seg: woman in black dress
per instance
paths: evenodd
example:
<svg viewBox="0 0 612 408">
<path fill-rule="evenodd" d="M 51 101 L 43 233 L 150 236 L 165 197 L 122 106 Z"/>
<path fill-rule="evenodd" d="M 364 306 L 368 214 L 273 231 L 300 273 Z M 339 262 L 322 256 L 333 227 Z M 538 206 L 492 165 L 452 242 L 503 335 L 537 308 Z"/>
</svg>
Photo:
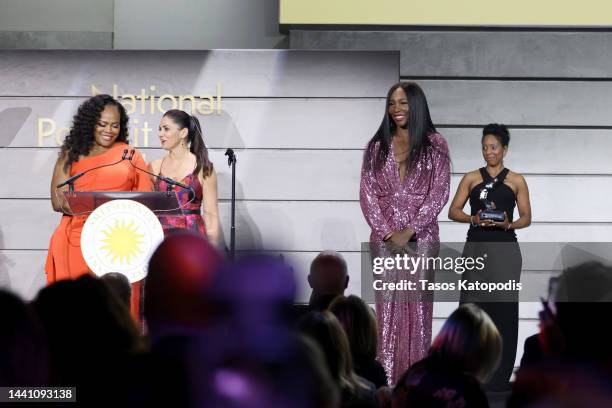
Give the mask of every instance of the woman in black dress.
<svg viewBox="0 0 612 408">
<path fill-rule="evenodd" d="M 510 135 L 506 126 L 498 124 L 489 124 L 483 129 L 481 142 L 483 157 L 486 163 L 485 167 L 467 173 L 462 179 L 449 209 L 449 218 L 457 222 L 470 223 L 463 257 L 481 257 L 485 255 L 485 268 L 464 273 L 462 279 L 472 282 L 495 283 L 499 284 L 520 282 L 522 259 L 520 250 L 514 230 L 528 227 L 531 222 L 531 211 L 528 187 L 523 176 L 505 168 L 503 160 L 508 150 Z M 500 332 L 503 343 L 503 352 L 501 362 L 494 375 L 484 387 L 489 390 L 499 391 L 508 389 L 510 377 L 514 366 L 518 336 L 518 290 L 500 291 L 471 291 L 462 290 L 461 295 L 461 303 L 476 303 L 490 316 Z M 502 212 L 503 220 L 495 221 L 483 215 L 487 208 Z M 469 215 L 462 210 L 469 198 L 471 211 Z M 518 207 L 519 219 L 513 220 L 515 206 Z"/>
</svg>

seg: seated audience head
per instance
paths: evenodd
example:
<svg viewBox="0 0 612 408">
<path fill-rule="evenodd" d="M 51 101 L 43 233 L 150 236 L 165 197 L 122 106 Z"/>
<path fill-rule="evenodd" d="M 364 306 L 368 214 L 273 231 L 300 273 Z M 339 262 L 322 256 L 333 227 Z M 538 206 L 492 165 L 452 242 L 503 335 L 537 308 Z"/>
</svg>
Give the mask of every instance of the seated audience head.
<svg viewBox="0 0 612 408">
<path fill-rule="evenodd" d="M 101 279 L 104 283 L 108 285 L 112 292 L 117 295 L 121 302 L 129 309 L 131 304 L 131 286 L 128 278 L 124 275 L 120 273 L 114 272 L 110 272 L 112 273 L 107 273 L 102 276 Z"/>
<path fill-rule="evenodd" d="M 341 390 L 347 390 L 350 392 L 369 387 L 360 378 L 356 376 L 353 370 L 352 359 L 350 352 L 350 347 L 348 339 L 340 323 L 334 315 L 330 311 L 320 312 L 313 311 L 308 313 L 302 318 L 298 324 L 298 330 L 303 334 L 308 336 L 316 342 L 322 350 L 331 375 L 334 381 Z"/>
<path fill-rule="evenodd" d="M 222 257 L 206 239 L 197 234 L 185 232 L 168 235 L 155 251 L 150 260 L 145 292 L 144 307 L 145 318 L 151 335 L 155 339 L 158 330 L 173 327 L 191 329 L 203 328 L 208 324 L 210 308 L 208 299 L 210 287 L 215 273 L 222 262 Z"/>
<path fill-rule="evenodd" d="M 568 407 L 597 406 L 612 406 L 612 395 L 610 381 L 612 377 L 612 331 L 607 324 L 593 325 L 593 316 L 609 316 L 612 312 L 612 268 L 601 263 L 591 261 L 567 268 L 561 273 L 556 284 L 556 290 L 549 294 L 554 303 L 540 312 L 540 325 L 539 342 L 545 358 L 521 367 L 517 373 L 512 392 L 507 407 L 558 406 Z"/>
<path fill-rule="evenodd" d="M 340 396 L 337 388 L 331 376 L 324 356 L 321 350 L 315 342 L 311 338 L 304 336 L 300 336 L 299 342 L 300 354 L 305 358 L 305 363 L 301 364 L 294 364 L 295 367 L 304 367 L 304 372 L 312 391 L 311 396 L 314 407 L 330 408 L 337 407 L 340 400 Z"/>
<path fill-rule="evenodd" d="M 305 408 L 336 407 L 339 399 L 338 389 L 331 377 L 321 351 L 311 339 L 306 339 L 291 330 L 279 332 L 260 333 L 256 336 L 243 336 L 242 344 L 237 344 L 225 334 L 224 338 L 209 337 L 207 343 L 199 346 L 205 349 L 214 346 L 214 353 L 205 350 L 203 354 L 210 356 L 195 366 L 193 371 L 197 385 L 193 388 L 195 396 L 192 400 L 200 403 L 193 406 L 236 407 L 286 407 Z M 275 344 L 275 348 L 265 347 L 264 342 Z M 193 357 L 197 358 L 198 353 L 189 354 Z"/>
<path fill-rule="evenodd" d="M 352 355 L 356 359 L 363 359 L 374 360 L 376 357 L 378 342 L 378 336 L 376 318 L 372 309 L 360 298 L 354 295 L 347 296 L 349 297 L 340 296 L 334 299 L 329 307 L 329 311 L 333 313 L 339 321 L 346 332 L 349 342 Z"/>
<path fill-rule="evenodd" d="M 434 340 L 427 357 L 413 364 L 399 379 L 393 391 L 392 407 L 439 407 L 464 406 L 484 407 L 488 406 L 487 398 L 480 386 L 485 382 L 495 370 L 500 361 L 502 344 L 499 332 L 486 313 L 473 304 L 463 304 L 450 315 Z"/>
<path fill-rule="evenodd" d="M 0 334 L 0 386 L 46 386 L 49 380 L 48 353 L 45 336 L 39 321 L 31 309 L 17 296 L 4 290 L 0 290 Z"/>
<path fill-rule="evenodd" d="M 576 358 L 586 358 L 593 361 L 605 361 L 612 362 L 612 330 L 605 325 L 595 328 L 589 316 L 609 316 L 612 312 L 612 268 L 599 262 L 587 262 L 576 266 L 565 269 L 558 280 L 556 293 L 554 297 L 555 302 L 556 316 L 553 321 L 560 336 L 540 336 L 545 342 L 555 341 L 563 344 L 544 344 L 544 350 L 559 350 L 562 356 Z"/>
<path fill-rule="evenodd" d="M 84 275 L 74 280 L 62 280 L 42 289 L 35 300 L 34 305 L 48 336 L 50 345 L 60 342 L 59 346 L 85 352 L 98 347 L 109 352 L 120 351 L 134 351 L 140 348 L 140 337 L 136 326 L 128 311 L 105 283 L 90 275 Z"/>
<path fill-rule="evenodd" d="M 308 282 L 312 290 L 311 303 L 318 302 L 322 299 L 328 299 L 328 304 L 336 296 L 343 295 L 349 281 L 348 270 L 346 262 L 340 253 L 333 251 L 323 251 L 316 256 L 312 262 L 310 268 L 310 272 L 308 276 Z"/>
<path fill-rule="evenodd" d="M 249 326 L 255 329 L 263 324 L 280 325 L 284 326 L 288 325 L 288 319 L 296 294 L 296 285 L 292 267 L 281 258 L 263 254 L 251 254 L 223 267 L 215 277 L 213 284 L 212 297 L 221 319 L 225 319 L 243 327 Z"/>
<path fill-rule="evenodd" d="M 51 367 L 54 380 L 67 382 L 79 381 L 95 372 L 103 372 L 102 365 L 142 351 L 144 347 L 139 331 L 128 310 L 102 281 L 90 275 L 85 275 L 73 280 L 62 280 L 42 289 L 35 300 L 34 306 L 47 336 L 51 360 Z"/>
<path fill-rule="evenodd" d="M 486 382 L 496 369 L 501 359 L 502 340 L 497 328 L 488 315 L 480 308 L 472 304 L 463 304 L 450 315 L 433 341 L 428 355 L 435 355 L 448 363 L 473 376 L 482 383 Z"/>
</svg>

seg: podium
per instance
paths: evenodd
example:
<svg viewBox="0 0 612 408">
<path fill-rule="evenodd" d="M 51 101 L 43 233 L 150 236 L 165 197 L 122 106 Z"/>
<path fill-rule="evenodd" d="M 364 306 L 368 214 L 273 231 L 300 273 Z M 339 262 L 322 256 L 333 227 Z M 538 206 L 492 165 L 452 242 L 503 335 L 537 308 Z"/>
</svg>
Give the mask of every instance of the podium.
<svg viewBox="0 0 612 408">
<path fill-rule="evenodd" d="M 73 192 L 65 191 L 64 195 L 73 215 L 84 215 L 89 214 L 103 204 L 115 200 L 130 200 L 138 202 L 144 205 L 156 214 L 180 214 L 181 210 L 177 195 L 175 191 L 165 192 L 138 192 L 116 191 L 107 191 Z"/>
<path fill-rule="evenodd" d="M 142 321 L 142 307 L 145 294 L 142 282 L 147 275 L 149 258 L 164 238 L 163 228 L 158 218 L 158 214 L 181 214 L 181 209 L 176 192 L 140 192 L 108 191 L 68 192 L 63 193 L 73 215 L 86 218 L 80 238 L 80 246 L 83 257 L 90 270 L 99 277 L 111 272 L 121 273 L 132 283 L 132 313 Z"/>
<path fill-rule="evenodd" d="M 73 215 L 85 218 L 80 239 L 81 252 L 88 267 L 95 275 L 100 276 L 110 272 L 117 272 L 123 274 L 134 284 L 146 277 L 149 258 L 164 237 L 163 228 L 158 218 L 158 214 L 181 214 L 181 209 L 176 192 L 87 191 L 89 192 L 63 192 Z"/>
</svg>

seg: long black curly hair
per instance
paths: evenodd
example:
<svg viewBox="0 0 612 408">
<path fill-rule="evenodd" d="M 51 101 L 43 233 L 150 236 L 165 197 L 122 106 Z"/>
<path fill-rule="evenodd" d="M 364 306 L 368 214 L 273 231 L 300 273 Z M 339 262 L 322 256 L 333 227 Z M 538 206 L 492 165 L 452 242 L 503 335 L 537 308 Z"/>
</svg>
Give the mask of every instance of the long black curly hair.
<svg viewBox="0 0 612 408">
<path fill-rule="evenodd" d="M 80 156 L 87 156 L 90 152 L 95 142 L 94 137 L 95 127 L 105 107 L 109 105 L 116 106 L 120 114 L 120 131 L 116 141 L 128 143 L 128 122 L 129 118 L 125 109 L 120 103 L 111 96 L 106 94 L 102 94 L 91 97 L 80 105 L 76 114 L 73 119 L 73 124 L 68 135 L 67 135 L 61 148 L 61 156 L 66 158 L 65 165 L 65 170 L 69 169 L 72 163 L 77 162 Z"/>
</svg>

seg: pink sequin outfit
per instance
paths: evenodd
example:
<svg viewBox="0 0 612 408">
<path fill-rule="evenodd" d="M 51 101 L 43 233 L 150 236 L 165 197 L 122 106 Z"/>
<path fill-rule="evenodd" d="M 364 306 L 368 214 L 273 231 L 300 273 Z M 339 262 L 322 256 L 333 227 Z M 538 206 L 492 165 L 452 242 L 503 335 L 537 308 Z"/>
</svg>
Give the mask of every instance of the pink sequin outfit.
<svg viewBox="0 0 612 408">
<path fill-rule="evenodd" d="M 383 238 L 390 232 L 410 228 L 416 231 L 418 253 L 427 256 L 435 256 L 438 250 L 439 232 L 437 217 L 448 200 L 450 183 L 450 162 L 447 143 L 440 134 L 434 133 L 428 135 L 431 142 L 412 169 L 406 172 L 404 180 L 400 182 L 399 167 L 395 161 L 392 143 L 384 166 L 378 171 L 361 169 L 360 202 L 363 213 L 372 230 L 370 238 L 371 257 L 392 256 Z M 387 372 L 390 381 L 393 385 L 410 365 L 426 356 L 431 340 L 433 303 L 418 292 L 410 291 L 375 291 L 376 308 L 378 320 L 379 344 L 378 358 Z M 419 279 L 431 278 L 429 271 L 419 270 L 412 275 L 404 270 L 392 270 L 374 278 L 388 282 L 396 282 L 402 279 L 418 282 Z"/>
</svg>

